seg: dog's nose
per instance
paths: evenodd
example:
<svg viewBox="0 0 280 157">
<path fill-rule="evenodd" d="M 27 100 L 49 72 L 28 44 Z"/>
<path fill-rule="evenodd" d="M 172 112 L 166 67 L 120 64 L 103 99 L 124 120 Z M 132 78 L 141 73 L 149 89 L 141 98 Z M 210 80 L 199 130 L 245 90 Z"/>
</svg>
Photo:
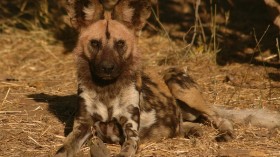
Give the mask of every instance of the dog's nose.
<svg viewBox="0 0 280 157">
<path fill-rule="evenodd" d="M 107 73 L 108 74 L 112 73 L 115 67 L 113 63 L 108 62 L 104 61 L 101 66 L 103 72 Z"/>
</svg>

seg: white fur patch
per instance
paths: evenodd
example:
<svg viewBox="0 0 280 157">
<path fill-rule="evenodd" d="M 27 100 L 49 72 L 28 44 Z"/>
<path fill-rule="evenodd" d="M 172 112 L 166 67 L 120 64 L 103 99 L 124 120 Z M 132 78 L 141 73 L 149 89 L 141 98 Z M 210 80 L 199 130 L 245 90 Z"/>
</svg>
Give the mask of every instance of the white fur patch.
<svg viewBox="0 0 280 157">
<path fill-rule="evenodd" d="M 125 106 L 134 105 L 132 106 L 139 107 L 139 99 L 140 95 L 138 91 L 136 89 L 135 84 L 132 84 L 126 88 L 122 90 L 121 97 L 121 101 L 120 103 Z"/>
<path fill-rule="evenodd" d="M 106 106 L 107 105 L 105 105 L 99 101 L 97 96 L 96 95 L 95 91 L 85 90 L 79 95 L 85 100 L 86 109 L 91 115 L 96 114 L 100 115 L 101 116 L 103 121 L 109 120 L 108 119 L 108 110 Z"/>
<path fill-rule="evenodd" d="M 156 111 L 154 110 L 152 110 L 149 112 L 142 111 L 140 114 L 140 130 L 143 128 L 147 128 L 151 126 L 156 123 Z"/>
<path fill-rule="evenodd" d="M 116 117 L 123 113 L 123 111 L 124 113 L 123 108 L 121 108 L 119 104 L 115 104 L 114 106 L 113 104 L 113 112 L 112 117 Z"/>
<path fill-rule="evenodd" d="M 103 120 L 103 122 L 107 121 L 108 119 L 108 110 L 106 106 L 107 105 L 105 105 L 102 103 L 98 101 L 96 101 L 94 102 L 96 107 L 97 107 L 96 110 L 93 111 L 93 113 L 95 113 L 101 116 Z"/>
<path fill-rule="evenodd" d="M 132 125 L 132 130 L 137 130 L 138 126 L 138 125 L 135 121 L 131 119 L 132 115 L 128 112 L 128 107 L 132 105 L 134 107 L 140 108 L 139 107 L 139 93 L 136 89 L 134 84 L 132 84 L 126 87 L 127 88 L 122 89 L 122 91 L 120 94 L 120 99 L 119 103 L 115 103 L 113 107 L 113 117 L 119 118 L 122 116 L 126 117 L 128 119 L 127 123 L 131 123 Z"/>
<path fill-rule="evenodd" d="M 111 100 L 110 104 L 111 108 L 113 106 L 118 106 L 120 102 L 120 101 L 119 97 L 114 98 L 116 99 Z"/>
<path fill-rule="evenodd" d="M 115 135 L 111 135 L 110 137 L 112 141 L 112 142 L 116 143 L 120 141 L 120 138 L 119 137 Z"/>
<path fill-rule="evenodd" d="M 85 20 L 92 21 L 90 20 L 94 20 L 93 19 L 95 11 L 95 7 L 94 4 L 90 4 L 89 6 L 84 8 L 83 11 L 85 14 Z"/>
<path fill-rule="evenodd" d="M 85 142 L 91 135 L 91 132 L 88 132 L 84 135 L 85 136 L 80 139 L 79 140 L 77 145 L 79 150 L 81 147 Z"/>
<path fill-rule="evenodd" d="M 130 118 L 130 114 L 128 113 L 127 108 L 128 106 L 132 105 L 139 108 L 139 93 L 136 89 L 134 84 L 131 84 L 131 85 L 123 89 L 120 96 L 120 100 L 119 102 L 114 104 L 113 107 L 113 117 L 118 117 L 120 115 L 124 116 L 128 118 Z"/>
<path fill-rule="evenodd" d="M 123 20 L 127 22 L 132 22 L 132 18 L 134 13 L 134 9 L 132 8 L 126 8 L 128 9 L 124 9 L 123 14 Z"/>
</svg>

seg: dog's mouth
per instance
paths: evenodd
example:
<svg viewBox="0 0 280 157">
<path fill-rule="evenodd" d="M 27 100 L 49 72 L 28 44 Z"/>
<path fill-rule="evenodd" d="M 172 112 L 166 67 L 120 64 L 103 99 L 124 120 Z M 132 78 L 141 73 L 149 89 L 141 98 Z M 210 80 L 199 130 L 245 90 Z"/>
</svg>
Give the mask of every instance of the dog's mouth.
<svg viewBox="0 0 280 157">
<path fill-rule="evenodd" d="M 109 84 L 115 82 L 118 78 L 120 76 L 121 72 L 120 68 L 116 67 L 113 68 L 115 69 L 106 70 L 103 68 L 99 66 L 93 65 L 95 64 L 90 64 L 90 70 L 93 81 L 94 79 L 97 83 L 104 84 Z"/>
<path fill-rule="evenodd" d="M 116 78 L 120 75 L 114 74 L 116 75 L 111 74 L 101 73 L 97 73 L 96 76 L 103 80 L 111 80 L 118 79 Z"/>
</svg>

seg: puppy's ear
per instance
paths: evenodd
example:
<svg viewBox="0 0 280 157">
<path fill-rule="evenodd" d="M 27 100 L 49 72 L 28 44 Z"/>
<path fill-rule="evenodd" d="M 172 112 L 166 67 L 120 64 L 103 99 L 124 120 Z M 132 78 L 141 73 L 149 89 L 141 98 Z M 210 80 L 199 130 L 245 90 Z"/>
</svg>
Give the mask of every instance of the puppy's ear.
<svg viewBox="0 0 280 157">
<path fill-rule="evenodd" d="M 104 15 L 104 11 L 103 7 L 100 3 L 99 0 L 67 0 L 68 3 L 67 10 L 70 17 L 71 24 L 77 29 L 79 29 L 97 21 L 98 20 L 102 19 Z"/>
<path fill-rule="evenodd" d="M 146 23 L 146 21 L 149 17 L 151 13 L 151 5 L 150 0 L 119 0 L 119 1 L 115 7 L 112 14 L 112 19 L 117 20 L 121 22 L 130 28 L 136 31 L 140 31 L 144 26 Z"/>
</svg>

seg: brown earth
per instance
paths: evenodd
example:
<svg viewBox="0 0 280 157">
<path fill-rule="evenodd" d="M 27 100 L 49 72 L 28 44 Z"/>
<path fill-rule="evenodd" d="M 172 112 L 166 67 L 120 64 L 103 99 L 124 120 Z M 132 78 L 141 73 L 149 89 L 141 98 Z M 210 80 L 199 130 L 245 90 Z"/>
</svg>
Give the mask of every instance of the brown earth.
<svg viewBox="0 0 280 157">
<path fill-rule="evenodd" d="M 42 30 L 27 32 L 12 28 L 5 28 L 0 36 L 0 156 L 7 157 L 52 156 L 62 143 L 64 138 L 71 130 L 76 103 L 76 76 L 74 55 L 69 53 L 69 47 L 73 47 L 73 42 L 67 45 L 54 38 L 50 32 Z M 183 27 L 175 23 L 171 24 L 165 21 L 171 37 L 149 31 L 144 31 L 139 41 L 144 65 L 149 66 L 159 66 L 172 65 L 187 66 L 190 74 L 200 85 L 203 92 L 211 103 L 236 108 L 266 108 L 280 112 L 280 74 L 279 67 L 273 62 L 260 64 L 237 58 L 223 66 L 217 64 L 216 54 L 210 51 L 205 51 L 205 46 L 196 45 L 190 48 L 181 38 L 186 30 L 178 31 L 174 28 Z M 202 125 L 204 132 L 202 137 L 186 139 L 180 138 L 166 139 L 141 145 L 137 156 L 153 156 L 158 157 L 183 156 L 280 156 L 280 131 L 236 124 L 235 129 L 235 139 L 229 142 L 220 143 L 215 141 L 216 130 L 209 126 Z M 78 156 L 88 156 L 89 147 L 84 146 Z M 118 152 L 120 146 L 108 145 L 113 155 Z M 242 44 L 242 50 L 257 46 Z M 274 36 L 268 36 L 266 40 L 275 41 Z M 250 38 L 250 42 L 254 42 L 254 38 Z M 257 33 L 262 34 L 264 30 Z M 237 50 L 233 53 L 239 54 Z"/>
</svg>

